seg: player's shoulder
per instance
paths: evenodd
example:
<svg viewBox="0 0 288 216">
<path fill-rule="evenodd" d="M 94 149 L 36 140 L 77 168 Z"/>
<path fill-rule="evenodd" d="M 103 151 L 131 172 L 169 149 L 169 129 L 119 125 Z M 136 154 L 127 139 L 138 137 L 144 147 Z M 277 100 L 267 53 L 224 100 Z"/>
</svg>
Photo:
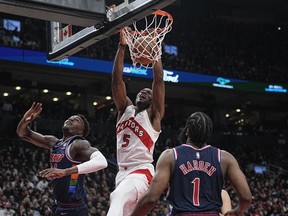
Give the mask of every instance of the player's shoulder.
<svg viewBox="0 0 288 216">
<path fill-rule="evenodd" d="M 225 150 L 221 150 L 221 161 L 228 164 L 232 163 L 236 161 L 236 158 L 229 152 Z"/>
<path fill-rule="evenodd" d="M 85 144 L 90 144 L 88 140 L 84 137 L 79 135 L 77 135 L 72 137 L 71 136 L 69 143 L 72 144 L 82 144 L 80 145 Z"/>
<path fill-rule="evenodd" d="M 47 146 L 51 147 L 52 146 L 57 143 L 61 141 L 61 139 L 58 139 L 56 136 L 52 135 L 45 135 L 44 137 L 45 139 L 46 144 L 47 142 Z"/>
<path fill-rule="evenodd" d="M 233 156 L 231 153 L 225 150 L 220 149 L 222 150 L 220 150 L 221 154 L 221 155 L 229 157 Z"/>
<path fill-rule="evenodd" d="M 132 105 L 134 104 L 128 104 L 130 105 L 126 105 L 125 108 L 124 106 L 122 110 L 119 110 L 119 113 L 122 114 L 134 111 L 136 107 L 137 106 Z"/>
<path fill-rule="evenodd" d="M 85 149 L 89 149 L 91 146 L 90 142 L 84 138 L 82 139 L 81 138 L 73 140 L 70 144 L 71 144 L 71 149 L 75 149 L 73 150 L 78 149 L 78 150 Z"/>
<path fill-rule="evenodd" d="M 173 148 L 170 148 L 165 150 L 161 153 L 160 157 L 163 159 L 169 159 L 167 160 L 173 159 L 174 161 L 174 152 Z"/>
</svg>

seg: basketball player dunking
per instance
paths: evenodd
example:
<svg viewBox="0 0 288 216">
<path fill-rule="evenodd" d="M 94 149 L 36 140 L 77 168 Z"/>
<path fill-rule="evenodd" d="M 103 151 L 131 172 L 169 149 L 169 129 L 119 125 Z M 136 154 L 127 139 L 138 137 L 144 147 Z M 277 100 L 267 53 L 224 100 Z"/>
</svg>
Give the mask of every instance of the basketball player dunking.
<svg viewBox="0 0 288 216">
<path fill-rule="evenodd" d="M 161 131 L 161 120 L 164 114 L 164 104 L 165 90 L 163 78 L 163 71 L 161 59 L 154 64 L 153 69 L 154 81 L 153 79 L 152 89 L 146 88 L 142 89 L 136 96 L 135 107 L 131 100 L 127 97 L 125 84 L 122 79 L 123 65 L 126 43 L 121 34 L 119 44 L 114 63 L 112 75 L 112 93 L 114 101 L 118 110 L 118 114 L 116 127 L 117 145 L 117 161 L 119 168 L 116 178 L 116 189 L 110 194 L 110 207 L 107 216 L 126 216 L 130 215 L 132 210 L 141 196 L 147 190 L 154 173 L 154 167 L 151 163 L 153 162 L 153 153 L 155 145 Z"/>
</svg>

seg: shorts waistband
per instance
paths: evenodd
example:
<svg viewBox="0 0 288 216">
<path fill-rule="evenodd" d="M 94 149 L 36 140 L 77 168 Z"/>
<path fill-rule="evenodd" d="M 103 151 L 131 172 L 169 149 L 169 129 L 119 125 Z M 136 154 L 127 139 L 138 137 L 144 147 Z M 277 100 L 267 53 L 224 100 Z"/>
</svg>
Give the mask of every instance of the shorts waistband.
<svg viewBox="0 0 288 216">
<path fill-rule="evenodd" d="M 78 206 L 84 204 L 84 200 L 80 200 L 80 201 L 68 203 L 64 203 L 62 202 L 56 201 L 57 205 L 61 207 L 71 207 Z"/>
<path fill-rule="evenodd" d="M 128 165 L 130 166 L 125 165 L 127 166 L 123 165 L 118 167 L 119 171 L 128 171 L 142 169 L 147 169 L 154 168 L 154 166 L 152 164 L 148 163 L 143 163 L 145 164 L 135 165 Z"/>
</svg>

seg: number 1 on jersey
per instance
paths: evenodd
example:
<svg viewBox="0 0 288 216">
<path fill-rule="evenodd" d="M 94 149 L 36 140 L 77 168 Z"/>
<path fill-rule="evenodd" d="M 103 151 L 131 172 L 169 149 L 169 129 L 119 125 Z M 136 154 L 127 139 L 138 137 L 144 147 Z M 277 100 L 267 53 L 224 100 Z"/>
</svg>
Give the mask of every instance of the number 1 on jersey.
<svg viewBox="0 0 288 216">
<path fill-rule="evenodd" d="M 193 203 L 195 206 L 199 206 L 200 205 L 199 200 L 200 184 L 200 178 L 196 178 L 191 182 L 193 185 Z"/>
</svg>

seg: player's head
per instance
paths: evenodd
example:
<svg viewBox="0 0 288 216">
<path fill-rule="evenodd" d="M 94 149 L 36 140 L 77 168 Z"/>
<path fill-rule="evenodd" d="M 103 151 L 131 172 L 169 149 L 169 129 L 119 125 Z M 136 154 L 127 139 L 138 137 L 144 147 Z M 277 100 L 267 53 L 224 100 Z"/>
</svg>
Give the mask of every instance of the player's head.
<svg viewBox="0 0 288 216">
<path fill-rule="evenodd" d="M 149 88 L 145 88 L 143 89 L 137 94 L 136 98 L 135 103 L 138 108 L 143 109 L 143 110 L 148 108 L 151 105 L 152 101 L 152 90 Z"/>
<path fill-rule="evenodd" d="M 196 112 L 191 115 L 191 116 L 187 118 L 185 127 L 182 131 L 180 135 L 181 140 L 182 142 L 186 141 L 187 143 L 191 143 L 196 146 L 201 148 L 207 141 L 211 135 L 213 130 L 213 125 L 212 121 L 208 115 L 202 112 Z"/>
<path fill-rule="evenodd" d="M 77 114 L 77 116 L 79 116 L 81 118 L 84 123 L 83 137 L 87 137 L 89 135 L 90 129 L 90 125 L 88 121 L 85 116 L 81 114 Z"/>
<path fill-rule="evenodd" d="M 65 121 L 63 126 L 62 129 L 64 133 L 71 135 L 79 135 L 85 137 L 87 137 L 89 133 L 90 129 L 90 127 L 89 123 L 85 117 L 85 116 L 81 114 L 77 114 L 70 117 Z"/>
</svg>

